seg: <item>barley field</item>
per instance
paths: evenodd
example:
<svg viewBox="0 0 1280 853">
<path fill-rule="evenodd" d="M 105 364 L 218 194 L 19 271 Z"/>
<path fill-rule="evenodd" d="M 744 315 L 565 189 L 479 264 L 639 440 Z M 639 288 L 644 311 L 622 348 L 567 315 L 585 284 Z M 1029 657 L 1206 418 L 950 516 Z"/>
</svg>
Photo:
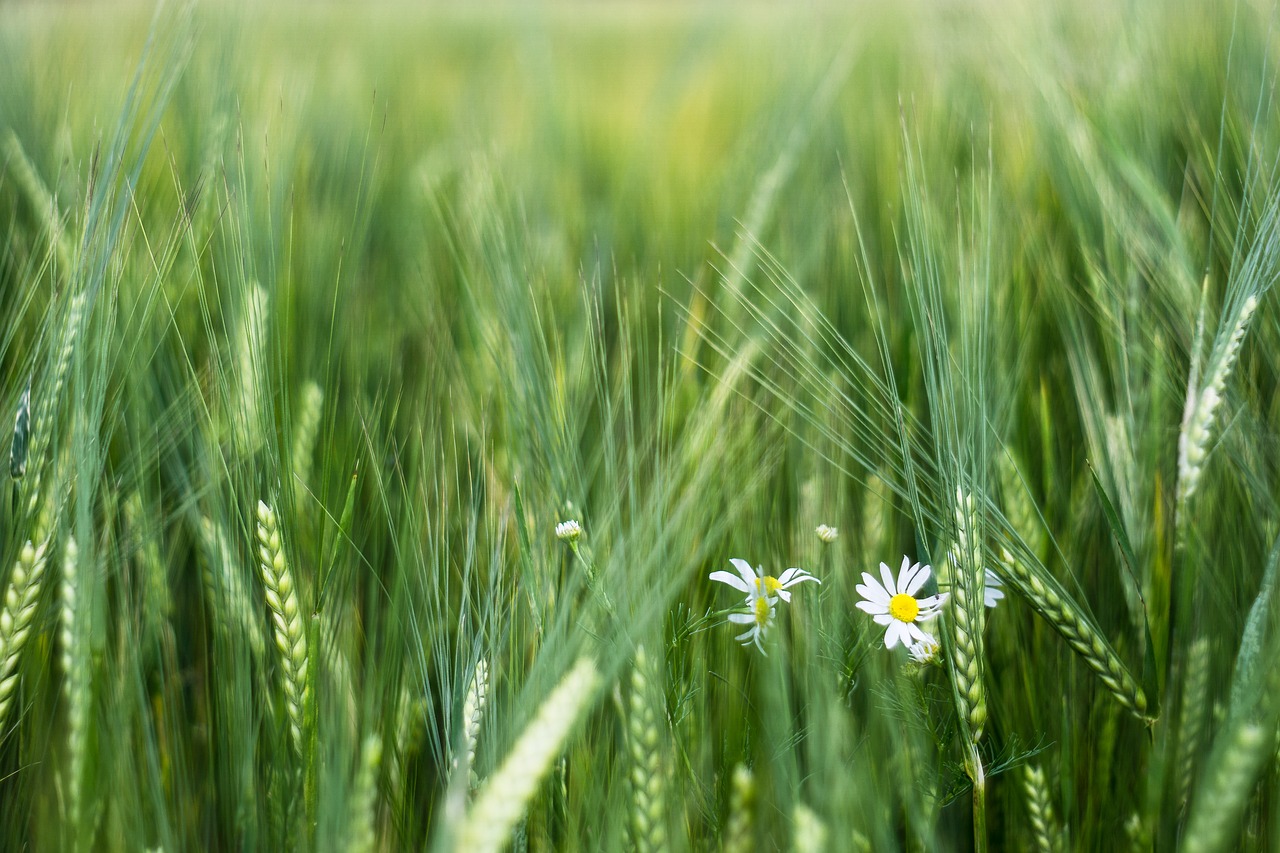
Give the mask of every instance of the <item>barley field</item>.
<svg viewBox="0 0 1280 853">
<path fill-rule="evenodd" d="M 1014 851 L 1280 851 L 1280 312 L 1269 292 L 1280 271 L 1280 10 L 1262 1 L 773 3 L 554 0 L 548 3 L 0 3 L 0 438 L 10 469 L 0 495 L 0 849 L 18 851 Z"/>
</svg>

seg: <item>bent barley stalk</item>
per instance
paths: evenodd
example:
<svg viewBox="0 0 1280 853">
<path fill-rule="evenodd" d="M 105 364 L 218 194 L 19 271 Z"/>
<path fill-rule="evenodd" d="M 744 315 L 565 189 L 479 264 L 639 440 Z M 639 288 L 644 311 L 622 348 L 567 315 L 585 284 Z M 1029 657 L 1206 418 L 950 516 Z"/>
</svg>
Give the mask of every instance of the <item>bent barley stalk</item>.
<svg viewBox="0 0 1280 853">
<path fill-rule="evenodd" d="M 594 694 L 599 681 L 599 675 L 594 662 L 584 657 L 579 660 L 543 703 L 502 764 L 478 792 L 455 837 L 454 849 L 460 853 L 498 853 L 511 839 L 511 835 L 526 807 Z"/>
<path fill-rule="evenodd" d="M 1074 651 L 1081 656 L 1120 704 L 1149 724 L 1152 720 L 1146 715 L 1147 701 L 1145 694 L 1106 640 L 1089 622 L 1073 601 L 1053 588 L 1022 562 L 1005 550 L 1001 553 L 1000 567 L 1030 604 L 1067 642 Z"/>
<path fill-rule="evenodd" d="M 272 613 L 276 646 L 281 653 L 282 679 L 292 739 L 299 753 L 303 752 L 304 713 L 308 692 L 307 684 L 308 656 L 302 613 L 292 573 L 284 555 L 276 513 L 264 502 L 259 500 L 257 511 L 257 532 L 260 565 L 267 603 Z"/>
</svg>

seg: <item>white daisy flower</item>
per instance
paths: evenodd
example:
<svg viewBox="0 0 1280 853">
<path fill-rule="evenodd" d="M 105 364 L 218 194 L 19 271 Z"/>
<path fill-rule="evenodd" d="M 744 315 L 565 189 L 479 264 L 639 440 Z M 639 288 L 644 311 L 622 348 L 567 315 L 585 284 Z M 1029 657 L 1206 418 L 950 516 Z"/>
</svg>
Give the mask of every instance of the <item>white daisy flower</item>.
<svg viewBox="0 0 1280 853">
<path fill-rule="evenodd" d="M 731 623 L 751 626 L 747 631 L 734 637 L 745 646 L 754 642 L 763 655 L 765 653 L 761 640 L 765 632 L 772 624 L 774 608 L 778 598 L 760 594 L 754 590 L 748 593 L 745 612 L 737 612 L 729 614 L 728 619 Z"/>
<path fill-rule="evenodd" d="M 985 569 L 984 590 L 984 603 L 987 608 L 995 608 L 998 602 L 1005 597 L 1002 579 L 988 568 Z"/>
<path fill-rule="evenodd" d="M 776 596 L 789 603 L 791 598 L 790 588 L 805 581 L 822 582 L 807 571 L 797 568 L 789 568 L 779 577 L 768 576 L 763 573 L 763 568 L 753 569 L 747 561 L 733 557 L 730 561 L 738 571 L 738 575 L 725 571 L 717 571 L 710 574 L 709 579 L 727 584 L 740 592 L 747 594 L 749 600 L 754 595 Z"/>
<path fill-rule="evenodd" d="M 829 544 L 833 542 L 837 539 L 839 534 L 838 529 L 821 523 L 815 530 L 817 537 L 825 544 Z"/>
<path fill-rule="evenodd" d="M 940 645 L 936 638 L 926 632 L 924 635 L 925 639 L 913 643 L 909 648 L 910 656 L 913 661 L 922 666 L 930 665 L 937 662 L 940 651 Z"/>
<path fill-rule="evenodd" d="M 575 542 L 581 537 L 582 531 L 580 524 L 575 520 L 569 520 L 556 525 L 555 534 L 559 540 L 571 543 Z"/>
<path fill-rule="evenodd" d="M 948 597 L 946 592 L 918 599 L 917 594 L 931 576 L 932 567 L 918 563 L 913 564 L 904 556 L 896 582 L 889 567 L 885 563 L 880 564 L 882 583 L 866 572 L 862 573 L 864 584 L 856 585 L 856 591 L 865 599 L 855 604 L 858 608 L 871 615 L 876 623 L 886 627 L 885 648 L 893 648 L 900 642 L 906 644 L 923 641 L 930 636 L 919 627 L 919 623 L 932 620 L 937 616 Z"/>
</svg>

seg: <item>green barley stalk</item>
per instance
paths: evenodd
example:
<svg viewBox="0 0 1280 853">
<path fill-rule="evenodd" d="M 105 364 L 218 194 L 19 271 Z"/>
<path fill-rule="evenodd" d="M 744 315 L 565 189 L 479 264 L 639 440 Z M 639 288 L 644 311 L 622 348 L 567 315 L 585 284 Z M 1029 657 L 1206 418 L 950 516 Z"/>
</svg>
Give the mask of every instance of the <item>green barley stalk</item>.
<svg viewBox="0 0 1280 853">
<path fill-rule="evenodd" d="M 302 492 L 310 492 L 313 486 L 311 482 L 312 463 L 322 412 L 324 395 L 319 385 L 312 381 L 308 381 L 303 388 L 301 404 L 298 411 L 294 429 L 294 438 L 291 459 L 296 487 Z"/>
<path fill-rule="evenodd" d="M 1223 735 L 1224 743 L 1197 791 L 1192 806 L 1181 850 L 1185 853 L 1211 853 L 1228 849 L 1239 833 L 1245 808 L 1265 766 L 1271 758 L 1274 733 L 1271 727 L 1249 722 L 1235 726 Z"/>
<path fill-rule="evenodd" d="M 753 773 L 745 764 L 737 764 L 733 770 L 730 806 L 730 813 L 723 844 L 723 853 L 750 853 L 756 849 L 753 816 L 756 788 Z"/>
<path fill-rule="evenodd" d="M 64 677 L 64 689 L 67 706 L 67 732 L 68 776 L 64 820 L 74 837 L 78 833 L 82 785 L 86 753 L 85 743 L 89 698 L 90 677 L 87 638 L 84 631 L 79 592 L 80 587 L 79 554 L 75 538 L 69 538 L 64 549 L 63 574 L 61 593 L 60 626 L 61 664 Z"/>
<path fill-rule="evenodd" d="M 38 605 L 46 563 L 48 540 L 42 540 L 38 546 L 30 540 L 23 546 L 13 569 L 0 611 L 0 724 L 4 721 L 18 682 L 18 666 L 22 652 L 27 642 Z"/>
<path fill-rule="evenodd" d="M 510 841 L 512 833 L 542 779 L 549 770 L 579 718 L 589 705 L 600 680 L 595 664 L 586 657 L 580 659 L 545 700 L 502 764 L 478 792 L 455 837 L 454 850 L 469 853 L 497 853 Z"/>
<path fill-rule="evenodd" d="M 1064 836 L 1053 809 L 1045 775 L 1042 768 L 1036 765 L 1027 764 L 1024 768 L 1023 786 L 1036 850 L 1040 853 L 1062 853 L 1066 848 Z"/>
<path fill-rule="evenodd" d="M 370 735 L 362 742 L 360 766 L 350 796 L 348 853 L 372 853 L 376 844 L 375 819 L 376 815 L 377 777 L 382 755 L 382 741 L 377 735 Z"/>
<path fill-rule="evenodd" d="M 652 687 L 652 669 L 642 646 L 637 648 L 631 679 L 627 724 L 628 728 L 628 743 L 631 754 L 631 777 L 634 807 L 633 811 L 634 849 L 642 853 L 665 850 L 667 846 L 667 828 L 664 812 L 665 792 L 664 787 L 665 773 L 662 766 L 660 747 L 663 741 L 659 732 Z"/>
<path fill-rule="evenodd" d="M 1183 687 L 1178 736 L 1178 787 L 1177 802 L 1180 809 L 1186 808 L 1191 789 L 1196 761 L 1199 754 L 1206 729 L 1204 725 L 1204 711 L 1208 687 L 1208 672 L 1209 644 L 1207 638 L 1201 637 L 1193 643 L 1188 653 L 1187 672 Z"/>
<path fill-rule="evenodd" d="M 207 517 L 201 517 L 199 533 L 204 552 L 203 579 L 214 623 L 218 629 L 230 635 L 234 623 L 248 640 L 250 649 L 256 660 L 261 660 L 265 652 L 265 641 L 260 620 L 259 605 L 253 601 L 239 572 L 232 559 L 232 551 L 224 528 Z"/>
<path fill-rule="evenodd" d="M 1014 583 L 1033 609 L 1055 629 L 1098 676 L 1111 694 L 1125 707 L 1141 719 L 1151 722 L 1146 715 L 1147 700 L 1142 690 L 1106 640 L 1073 601 L 1029 569 L 1026 564 L 1005 550 L 1001 554 L 1000 566 L 1007 578 Z"/>
<path fill-rule="evenodd" d="M 259 547 L 259 559 L 266 599 L 273 617 L 275 641 L 281 655 L 282 679 L 292 739 L 300 755 L 304 753 L 304 712 L 308 696 L 308 657 L 303 614 L 293 576 L 285 557 L 276 513 L 264 502 L 259 500 L 257 511 L 257 536 Z"/>
</svg>

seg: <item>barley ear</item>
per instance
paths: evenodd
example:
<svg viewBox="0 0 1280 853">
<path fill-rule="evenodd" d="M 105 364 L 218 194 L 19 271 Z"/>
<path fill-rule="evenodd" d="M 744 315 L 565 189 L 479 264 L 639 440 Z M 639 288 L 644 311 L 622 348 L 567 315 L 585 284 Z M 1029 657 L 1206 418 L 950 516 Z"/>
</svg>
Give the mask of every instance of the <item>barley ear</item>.
<svg viewBox="0 0 1280 853">
<path fill-rule="evenodd" d="M 1144 721 L 1150 721 L 1146 715 L 1147 701 L 1144 693 L 1107 641 L 1085 616 L 1078 606 L 1050 580 L 1031 570 L 1023 560 L 1015 558 L 1006 550 L 1002 552 L 1000 565 L 1007 578 L 1018 587 L 1019 591 L 1037 613 L 1051 625 L 1084 660 L 1100 679 L 1109 692 L 1127 709 Z"/>
<path fill-rule="evenodd" d="M 982 549 L 977 529 L 977 520 L 972 496 L 957 490 L 956 542 L 948 551 L 946 559 L 950 583 L 950 595 L 948 602 L 953 641 L 949 662 L 960 714 L 965 719 L 971 743 L 977 744 L 982 737 L 987 719 L 987 709 L 983 679 L 983 637 L 985 618 L 984 596 L 985 574 Z"/>
<path fill-rule="evenodd" d="M 260 285 L 254 283 L 245 293 L 240 314 L 235 366 L 238 377 L 236 408 L 232 414 L 235 436 L 242 449 L 248 452 L 256 449 L 261 441 L 262 430 L 259 400 L 265 384 L 265 335 L 268 306 L 268 295 Z"/>
<path fill-rule="evenodd" d="M 374 822 L 376 816 L 378 771 L 382 755 L 382 741 L 375 735 L 370 735 L 364 740 L 361 750 L 359 769 L 350 794 L 349 838 L 347 847 L 348 853 L 370 853 L 375 849 L 376 835 Z"/>
<path fill-rule="evenodd" d="M 0 611 L 0 723 L 3 723 L 16 690 L 19 674 L 18 667 L 23 650 L 28 640 L 38 604 L 46 562 L 47 541 L 35 545 L 29 540 L 22 548 L 12 571 Z"/>
<path fill-rule="evenodd" d="M 593 662 L 585 657 L 580 659 L 544 701 L 501 765 L 478 792 L 454 839 L 454 850 L 460 853 L 498 853 L 508 843 L 530 800 L 595 693 L 599 680 L 599 674 Z"/>
<path fill-rule="evenodd" d="M 827 849 L 828 831 L 826 826 L 814 811 L 802 803 L 797 803 L 793 811 L 793 824 L 794 828 L 793 849 L 796 853 L 822 853 Z"/>
<path fill-rule="evenodd" d="M 488 665 L 486 659 L 480 659 L 476 665 L 475 671 L 463 704 L 463 744 L 469 789 L 473 791 L 479 787 L 480 781 L 475 765 L 478 740 L 482 725 L 489 684 L 488 675 Z M 458 767 L 458 762 L 455 758 L 454 767 Z"/>
<path fill-rule="evenodd" d="M 65 804 L 65 821 L 72 834 L 78 833 L 82 782 L 85 763 L 85 741 L 90 679 L 88 649 L 88 641 L 81 616 L 79 554 L 74 538 L 69 538 L 65 546 L 61 592 L 59 636 L 61 649 L 61 662 L 64 679 L 64 693 L 67 705 L 67 794 Z"/>
<path fill-rule="evenodd" d="M 71 244 L 65 234 L 57 201 L 41 179 L 26 153 L 17 135 L 10 129 L 5 145 L 9 168 L 22 192 L 27 196 L 28 202 L 41 218 L 47 234 L 47 238 L 56 255 L 63 276 L 69 276 L 71 267 Z"/>
<path fill-rule="evenodd" d="M 1035 848 L 1040 853 L 1062 853 L 1066 850 L 1065 840 L 1053 809 L 1043 768 L 1035 765 L 1025 765 L 1024 770 L 1023 785 Z"/>
<path fill-rule="evenodd" d="M 259 548 L 259 559 L 266 600 L 272 614 L 275 641 L 280 654 L 282 681 L 293 742 L 299 753 L 303 752 L 303 715 L 307 697 L 308 656 L 303 616 L 293 576 L 284 553 L 276 514 L 265 502 L 259 501 L 257 509 L 257 536 Z"/>
<path fill-rule="evenodd" d="M 753 773 L 745 764 L 737 764 L 733 770 L 730 806 L 730 813 L 723 845 L 723 853 L 750 853 L 756 849 L 753 816 L 756 789 Z"/>
<path fill-rule="evenodd" d="M 199 536 L 203 546 L 204 556 L 202 576 L 212 617 L 217 629 L 229 635 L 236 630 L 242 632 L 255 659 L 261 660 L 265 654 L 265 641 L 261 623 L 260 605 L 254 602 L 234 561 L 234 556 L 224 528 L 207 517 L 202 517 L 199 526 Z"/>
<path fill-rule="evenodd" d="M 296 486 L 301 494 L 312 490 L 313 485 L 311 481 L 312 461 L 322 413 L 324 394 L 318 384 L 309 380 L 303 388 L 301 403 L 295 424 L 294 438 L 291 458 Z"/>
<path fill-rule="evenodd" d="M 1181 849 L 1187 853 L 1204 853 L 1227 850 L 1241 831 L 1243 813 L 1264 767 L 1272 757 L 1274 734 L 1273 728 L 1253 723 L 1242 723 L 1228 730 L 1222 736 L 1223 743 L 1195 794 Z"/>
<path fill-rule="evenodd" d="M 1178 756 L 1178 797 L 1177 802 L 1179 809 L 1185 809 L 1190 793 L 1196 761 L 1200 753 L 1205 732 L 1204 713 L 1207 696 L 1209 645 L 1207 638 L 1199 637 L 1190 648 L 1187 660 L 1187 673 L 1184 681 L 1177 742 Z"/>
<path fill-rule="evenodd" d="M 643 647 L 637 647 L 631 679 L 627 720 L 628 744 L 631 754 L 631 777 L 633 797 L 633 841 L 635 850 L 641 853 L 664 850 L 667 846 L 667 828 L 664 810 L 665 796 L 664 783 L 665 777 L 661 757 L 661 743 L 652 684 L 652 668 Z"/>
<path fill-rule="evenodd" d="M 1231 326 L 1221 329 L 1214 346 L 1214 352 L 1206 371 L 1207 380 L 1203 388 L 1198 388 L 1190 382 L 1179 441 L 1177 503 L 1180 511 L 1195 492 L 1201 477 L 1217 412 L 1225 391 L 1225 386 L 1237 360 L 1240 348 L 1259 303 L 1257 295 L 1251 294 L 1243 300 Z"/>
</svg>

